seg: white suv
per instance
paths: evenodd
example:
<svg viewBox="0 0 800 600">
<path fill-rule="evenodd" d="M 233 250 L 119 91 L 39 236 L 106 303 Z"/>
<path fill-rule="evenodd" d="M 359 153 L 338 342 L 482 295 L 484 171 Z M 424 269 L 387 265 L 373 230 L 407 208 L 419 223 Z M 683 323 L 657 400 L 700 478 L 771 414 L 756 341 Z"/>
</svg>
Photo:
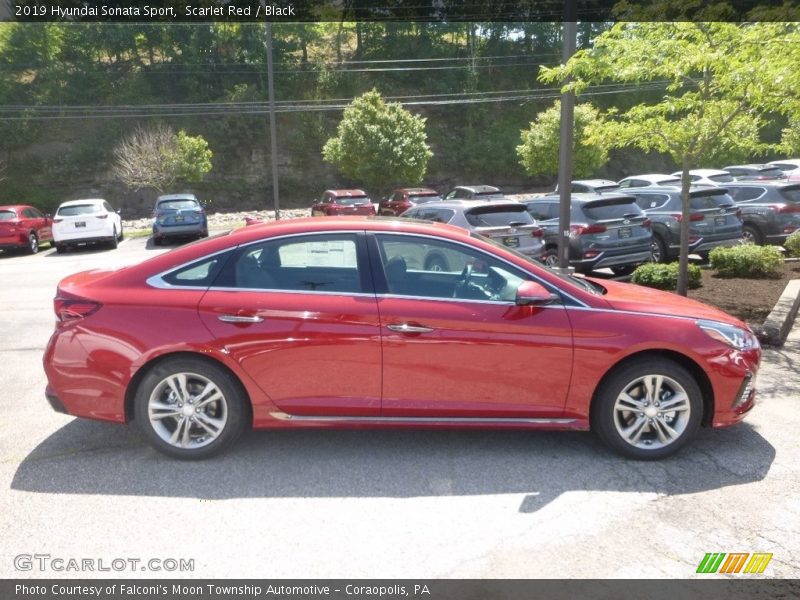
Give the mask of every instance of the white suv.
<svg viewBox="0 0 800 600">
<path fill-rule="evenodd" d="M 108 243 L 112 249 L 117 247 L 119 241 L 123 240 L 123 229 L 120 215 L 103 199 L 85 199 L 65 202 L 60 205 L 53 219 L 52 232 L 57 252 L 63 254 L 69 247 L 96 243 Z"/>
</svg>

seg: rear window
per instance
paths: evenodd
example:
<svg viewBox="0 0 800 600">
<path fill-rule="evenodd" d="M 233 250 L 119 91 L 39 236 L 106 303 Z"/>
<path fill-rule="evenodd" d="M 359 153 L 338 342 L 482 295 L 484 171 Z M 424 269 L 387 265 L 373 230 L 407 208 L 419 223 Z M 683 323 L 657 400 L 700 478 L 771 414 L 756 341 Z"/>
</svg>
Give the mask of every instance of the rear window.
<svg viewBox="0 0 800 600">
<path fill-rule="evenodd" d="M 732 175 L 728 173 L 724 174 L 721 174 L 709 176 L 708 179 L 715 182 L 726 183 L 734 181 L 734 179 Z"/>
<path fill-rule="evenodd" d="M 473 196 L 476 198 L 497 198 L 502 197 L 502 192 L 494 190 L 496 191 L 479 191 L 474 193 Z"/>
<path fill-rule="evenodd" d="M 637 204 L 632 200 L 620 200 L 603 200 L 586 203 L 582 208 L 583 213 L 590 219 L 596 221 L 602 221 L 644 216 L 643 212 Z"/>
<path fill-rule="evenodd" d="M 57 214 L 62 217 L 84 215 L 100 212 L 100 205 L 94 204 L 80 204 L 78 205 L 73 205 L 60 207 Z"/>
<path fill-rule="evenodd" d="M 525 225 L 534 223 L 533 219 L 526 209 L 524 205 L 517 206 L 487 206 L 474 208 L 465 212 L 465 217 L 470 226 L 477 227 L 506 226 L 513 224 Z"/>
<path fill-rule="evenodd" d="M 761 176 L 769 176 L 779 178 L 783 178 L 784 174 L 782 170 L 778 168 L 768 168 L 759 170 L 758 174 Z"/>
<path fill-rule="evenodd" d="M 158 208 L 162 210 L 184 210 L 188 209 L 199 208 L 199 204 L 196 200 L 186 199 L 178 199 L 174 200 L 169 200 L 158 202 Z"/>
<path fill-rule="evenodd" d="M 365 204 L 370 202 L 370 197 L 366 196 L 360 196 L 338 197 L 334 200 L 336 204 L 349 206 L 359 204 Z"/>
<path fill-rule="evenodd" d="M 428 202 L 441 200 L 441 196 L 436 193 L 420 193 L 418 194 L 410 194 L 409 199 L 417 203 L 424 203 Z"/>
<path fill-rule="evenodd" d="M 14 210 L 9 209 L 0 210 L 0 221 L 4 221 L 13 220 L 17 216 Z"/>
<path fill-rule="evenodd" d="M 727 194 L 716 194 L 712 195 L 690 196 L 690 206 L 692 210 L 714 209 L 722 207 L 732 206 L 734 203 L 732 198 Z"/>
<path fill-rule="evenodd" d="M 657 185 L 670 186 L 680 186 L 681 184 L 681 179 L 679 178 L 675 178 L 671 179 L 660 180 Z"/>
</svg>

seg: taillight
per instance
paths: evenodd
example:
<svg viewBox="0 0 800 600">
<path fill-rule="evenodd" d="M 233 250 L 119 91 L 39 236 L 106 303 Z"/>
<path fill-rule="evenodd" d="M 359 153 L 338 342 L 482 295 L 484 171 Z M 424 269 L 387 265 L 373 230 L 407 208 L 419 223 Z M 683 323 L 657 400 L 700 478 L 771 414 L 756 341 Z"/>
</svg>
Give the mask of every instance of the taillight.
<svg viewBox="0 0 800 600">
<path fill-rule="evenodd" d="M 784 205 L 777 205 L 773 207 L 777 213 L 800 213 L 800 205 L 792 204 L 788 204 Z"/>
<path fill-rule="evenodd" d="M 59 223 L 63 221 L 63 219 L 61 218 L 53 218 L 53 223 Z"/>
<path fill-rule="evenodd" d="M 100 219 L 104 219 L 108 218 L 108 213 L 100 215 L 95 215 L 96 218 Z"/>
<path fill-rule="evenodd" d="M 544 236 L 544 229 L 538 227 L 531 230 L 531 236 L 537 238 L 545 237 Z"/>
<path fill-rule="evenodd" d="M 572 234 L 578 236 L 586 234 L 602 233 L 607 231 L 607 226 L 600 224 L 595 224 L 591 225 L 571 225 L 570 230 Z"/>
<path fill-rule="evenodd" d="M 690 214 L 690 221 L 693 222 L 703 221 L 706 217 L 702 214 L 698 213 Z M 671 215 L 673 217 L 680 223 L 683 219 L 682 213 L 676 213 Z"/>
<path fill-rule="evenodd" d="M 642 223 L 642 227 L 649 229 L 650 229 L 652 225 L 652 221 L 649 219 L 645 219 Z"/>
<path fill-rule="evenodd" d="M 66 298 L 58 296 L 54 299 L 54 309 L 58 323 L 65 323 L 81 319 L 97 312 L 100 308 L 101 304 L 93 301 L 77 298 Z"/>
<path fill-rule="evenodd" d="M 742 216 L 742 212 L 741 208 L 737 208 L 735 212 L 737 219 L 738 217 L 741 221 Z"/>
</svg>

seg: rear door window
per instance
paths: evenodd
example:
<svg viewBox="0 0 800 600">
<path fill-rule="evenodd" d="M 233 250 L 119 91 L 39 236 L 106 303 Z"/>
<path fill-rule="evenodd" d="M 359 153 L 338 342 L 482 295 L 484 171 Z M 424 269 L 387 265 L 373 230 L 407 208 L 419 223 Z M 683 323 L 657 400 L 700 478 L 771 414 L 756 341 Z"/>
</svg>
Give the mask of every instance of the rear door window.
<svg viewBox="0 0 800 600">
<path fill-rule="evenodd" d="M 15 219 L 17 215 L 15 211 L 10 209 L 0 210 L 0 221 L 7 221 Z"/>
</svg>

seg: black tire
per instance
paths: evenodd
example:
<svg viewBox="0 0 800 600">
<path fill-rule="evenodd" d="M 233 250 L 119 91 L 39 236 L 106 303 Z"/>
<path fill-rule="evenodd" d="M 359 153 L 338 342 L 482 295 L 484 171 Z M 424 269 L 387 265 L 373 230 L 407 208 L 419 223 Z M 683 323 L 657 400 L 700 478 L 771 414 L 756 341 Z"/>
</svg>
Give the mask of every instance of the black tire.
<svg viewBox="0 0 800 600">
<path fill-rule="evenodd" d="M 434 254 L 426 258 L 424 266 L 424 270 L 429 271 L 437 271 L 435 272 L 449 271 L 449 267 L 447 262 L 445 258 L 439 255 Z"/>
<path fill-rule="evenodd" d="M 120 241 L 120 242 L 124 240 L 124 231 L 121 227 L 117 240 Z"/>
<path fill-rule="evenodd" d="M 663 263 L 668 261 L 667 247 L 666 244 L 661 236 L 653 234 L 650 246 L 651 248 L 651 260 L 655 263 Z"/>
<path fill-rule="evenodd" d="M 156 246 L 161 246 L 163 241 L 161 238 L 153 237 L 152 236 L 153 245 Z"/>
<path fill-rule="evenodd" d="M 605 378 L 596 391 L 591 410 L 591 426 L 603 442 L 615 451 L 627 457 L 640 460 L 653 460 L 662 458 L 677 452 L 695 435 L 702 420 L 703 403 L 701 390 L 695 379 L 685 368 L 667 359 L 643 358 L 622 365 Z M 650 377 L 651 386 L 661 379 L 661 393 L 649 399 L 645 383 Z M 637 403 L 633 404 L 621 396 L 624 392 Z M 683 394 L 687 397 L 685 401 L 673 399 Z M 678 411 L 664 410 L 674 406 L 682 409 Z M 626 439 L 623 434 L 627 426 L 630 436 Z"/>
<path fill-rule="evenodd" d="M 39 242 L 38 237 L 35 232 L 30 232 L 28 236 L 28 243 L 26 247 L 26 252 L 29 254 L 34 254 L 38 253 L 39 249 Z"/>
<path fill-rule="evenodd" d="M 623 266 L 619 266 L 611 267 L 612 272 L 617 276 L 624 276 L 631 275 L 636 269 L 637 265 L 625 265 Z"/>
<path fill-rule="evenodd" d="M 747 242 L 753 243 L 757 245 L 764 245 L 764 235 L 756 225 L 748 224 L 743 226 L 743 239 Z"/>
<path fill-rule="evenodd" d="M 556 248 L 548 248 L 542 256 L 540 261 L 550 268 L 558 268 L 558 252 Z"/>
<path fill-rule="evenodd" d="M 145 439 L 157 450 L 172 457 L 191 460 L 208 458 L 220 453 L 238 440 L 249 424 L 250 408 L 246 395 L 238 381 L 226 370 L 213 362 L 189 357 L 166 359 L 147 373 L 137 387 L 134 399 L 134 417 Z M 202 390 L 210 382 L 220 394 L 220 398 L 203 406 L 187 408 L 194 398 L 202 397 Z M 167 380 L 181 375 L 186 378 L 185 388 L 188 393 L 188 401 L 179 397 L 169 386 Z M 209 438 L 209 428 L 220 428 Z M 151 409 L 162 418 L 151 418 Z M 175 416 L 162 416 L 175 411 Z"/>
<path fill-rule="evenodd" d="M 117 231 L 115 225 L 112 232 L 112 237 L 110 241 L 109 240 L 109 245 L 110 249 L 115 249 L 118 247 L 119 241 Z"/>
<path fill-rule="evenodd" d="M 64 244 L 55 244 L 57 254 L 63 254 L 67 252 L 68 247 Z"/>
</svg>

